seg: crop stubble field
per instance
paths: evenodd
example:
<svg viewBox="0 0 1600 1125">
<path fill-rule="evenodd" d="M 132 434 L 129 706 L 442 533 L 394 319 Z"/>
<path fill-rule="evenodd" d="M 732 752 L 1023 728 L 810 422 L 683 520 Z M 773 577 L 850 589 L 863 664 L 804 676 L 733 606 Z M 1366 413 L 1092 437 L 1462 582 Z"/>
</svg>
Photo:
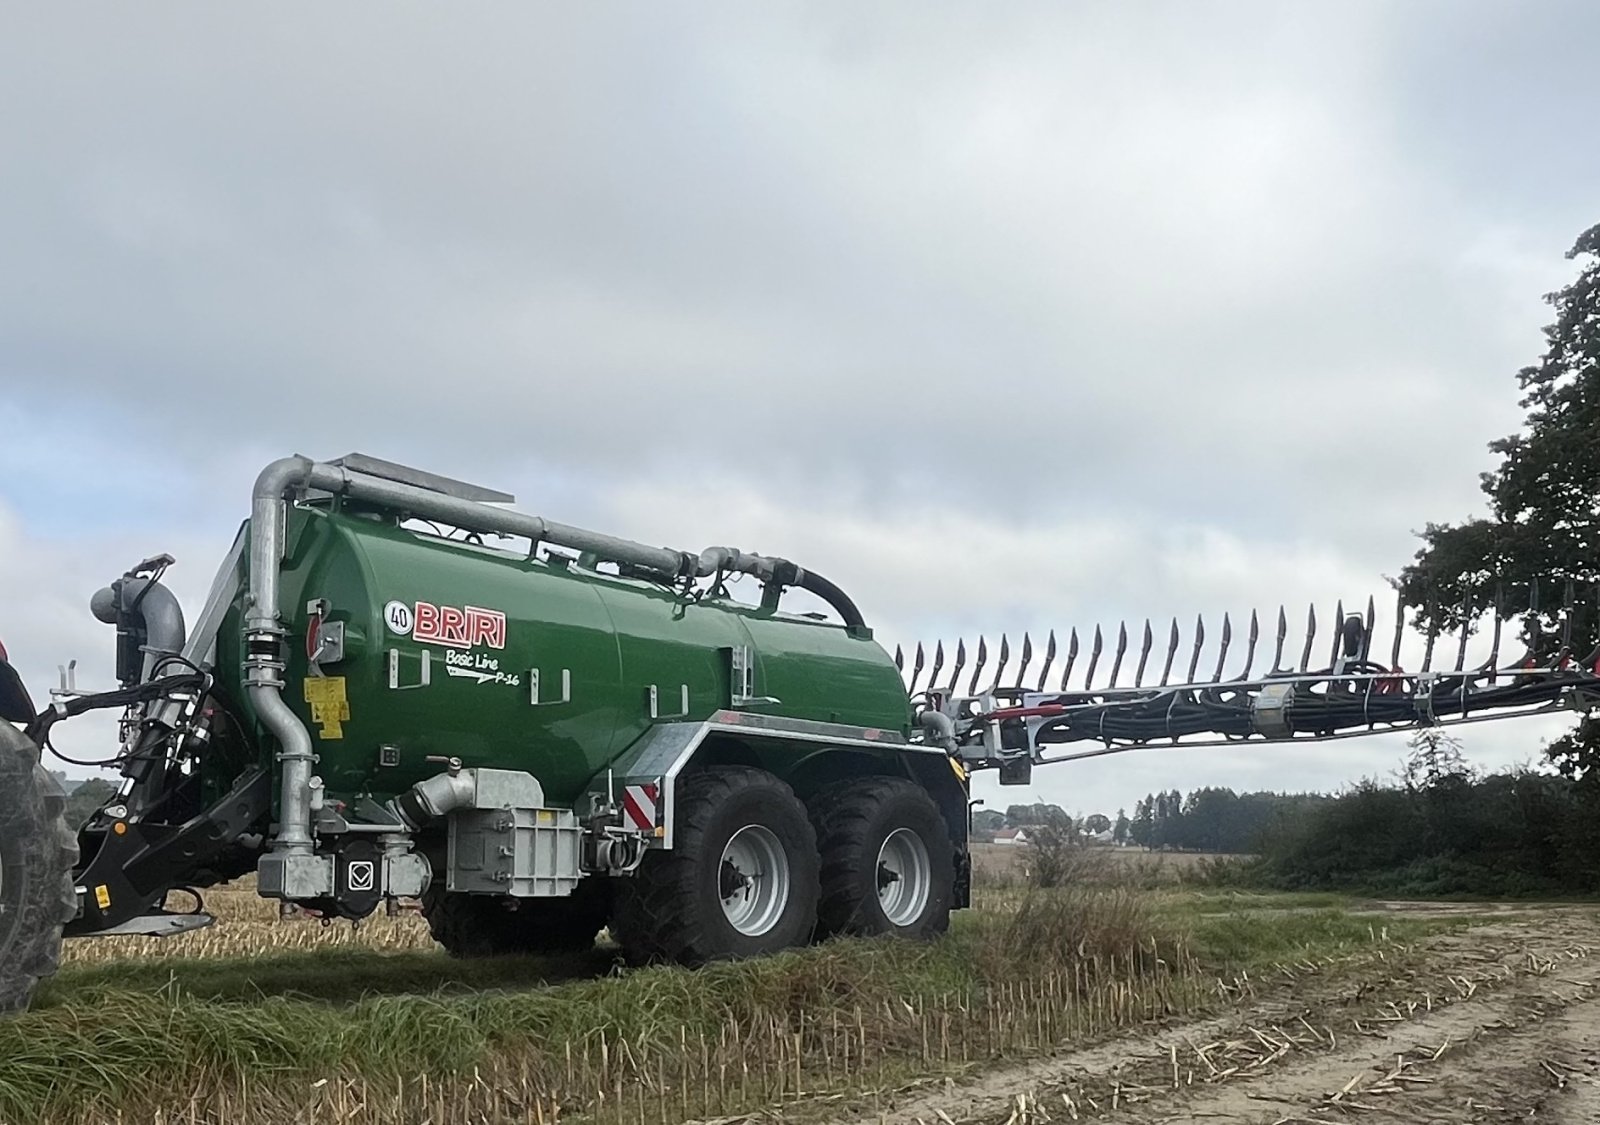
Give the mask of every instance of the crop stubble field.
<svg viewBox="0 0 1600 1125">
<path fill-rule="evenodd" d="M 456 962 L 436 951 L 419 916 L 375 918 L 360 926 L 280 920 L 246 885 L 207 894 L 219 925 L 184 938 L 75 942 L 36 1010 L 0 1028 L 0 1120 L 8 1122 L 464 1122 L 882 1121 L 1006 1125 L 1053 1121 L 1402 1121 L 1600 1120 L 1599 917 L 1592 907 L 1420 907 L 1348 902 L 1327 896 L 1244 895 L 1188 885 L 1183 866 L 1099 865 L 1086 886 L 1031 894 L 1015 883 L 1017 855 L 984 852 L 976 910 L 959 915 L 948 939 L 930 946 L 845 941 L 749 964 L 623 972 L 604 943 L 585 956 Z"/>
</svg>

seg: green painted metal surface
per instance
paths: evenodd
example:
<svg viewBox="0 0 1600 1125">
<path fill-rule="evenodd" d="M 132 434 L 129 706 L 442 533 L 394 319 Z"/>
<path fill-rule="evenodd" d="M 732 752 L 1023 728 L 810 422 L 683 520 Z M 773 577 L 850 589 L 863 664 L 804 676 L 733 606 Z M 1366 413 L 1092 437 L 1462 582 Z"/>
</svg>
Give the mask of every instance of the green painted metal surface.
<svg viewBox="0 0 1600 1125">
<path fill-rule="evenodd" d="M 832 624 L 721 600 L 691 601 L 658 585 L 414 532 L 379 514 L 296 506 L 290 510 L 280 610 L 288 635 L 285 698 L 309 725 L 319 757 L 317 772 L 331 797 L 392 796 L 442 768 L 427 758 L 457 756 L 467 765 L 523 770 L 539 778 L 551 803 L 568 804 L 650 726 L 649 688 L 656 687 L 659 722 L 679 717 L 685 686 L 692 719 L 730 706 L 732 651 L 747 645 L 755 661 L 754 695 L 779 701 L 752 705 L 758 712 L 908 733 L 911 716 L 904 686 L 890 658 L 876 642 Z M 326 600 L 328 621 L 345 625 L 344 660 L 322 666 L 328 678 L 340 678 L 349 718 L 330 723 L 306 702 L 308 602 Z M 228 694 L 241 701 L 239 615 L 236 606 L 219 636 L 217 671 Z M 338 692 L 331 684 L 313 685 L 312 693 Z M 539 704 L 532 701 L 533 672 L 539 679 Z"/>
</svg>

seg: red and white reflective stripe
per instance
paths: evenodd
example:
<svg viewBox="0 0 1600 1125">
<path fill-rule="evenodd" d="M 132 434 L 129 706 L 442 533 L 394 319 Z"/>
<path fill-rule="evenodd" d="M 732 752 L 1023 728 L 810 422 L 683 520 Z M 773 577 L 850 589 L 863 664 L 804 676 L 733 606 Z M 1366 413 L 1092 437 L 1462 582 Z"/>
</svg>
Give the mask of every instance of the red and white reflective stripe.
<svg viewBox="0 0 1600 1125">
<path fill-rule="evenodd" d="M 655 782 L 641 785 L 624 785 L 622 802 L 624 814 L 629 826 L 644 832 L 653 832 L 657 825 L 657 814 L 659 787 Z"/>
</svg>

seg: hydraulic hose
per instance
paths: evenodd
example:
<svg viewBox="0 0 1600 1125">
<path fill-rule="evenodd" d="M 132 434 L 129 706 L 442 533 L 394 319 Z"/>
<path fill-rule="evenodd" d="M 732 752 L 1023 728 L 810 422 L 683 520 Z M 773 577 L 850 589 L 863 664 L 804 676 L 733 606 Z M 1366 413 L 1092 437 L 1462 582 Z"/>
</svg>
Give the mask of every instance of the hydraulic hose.
<svg viewBox="0 0 1600 1125">
<path fill-rule="evenodd" d="M 846 626 L 852 629 L 865 627 L 865 621 L 859 609 L 848 595 L 834 583 L 813 571 L 801 570 L 796 585 L 814 594 L 830 605 L 840 616 Z"/>
</svg>

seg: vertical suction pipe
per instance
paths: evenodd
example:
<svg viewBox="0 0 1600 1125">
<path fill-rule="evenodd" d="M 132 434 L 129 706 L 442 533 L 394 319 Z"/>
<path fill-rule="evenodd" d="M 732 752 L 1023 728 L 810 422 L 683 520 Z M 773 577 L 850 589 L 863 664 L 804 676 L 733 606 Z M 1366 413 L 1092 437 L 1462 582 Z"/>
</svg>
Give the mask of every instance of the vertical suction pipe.
<svg viewBox="0 0 1600 1125">
<path fill-rule="evenodd" d="M 277 758 L 281 765 L 280 823 L 273 850 L 282 854 L 312 854 L 310 781 L 313 773 L 314 751 L 309 732 L 283 699 L 285 661 L 282 650 L 285 631 L 278 616 L 280 565 L 283 556 L 287 495 L 308 483 L 314 463 L 303 457 L 288 457 L 269 464 L 257 478 L 252 500 L 248 581 L 244 634 L 246 691 L 260 720 L 279 743 Z"/>
</svg>

